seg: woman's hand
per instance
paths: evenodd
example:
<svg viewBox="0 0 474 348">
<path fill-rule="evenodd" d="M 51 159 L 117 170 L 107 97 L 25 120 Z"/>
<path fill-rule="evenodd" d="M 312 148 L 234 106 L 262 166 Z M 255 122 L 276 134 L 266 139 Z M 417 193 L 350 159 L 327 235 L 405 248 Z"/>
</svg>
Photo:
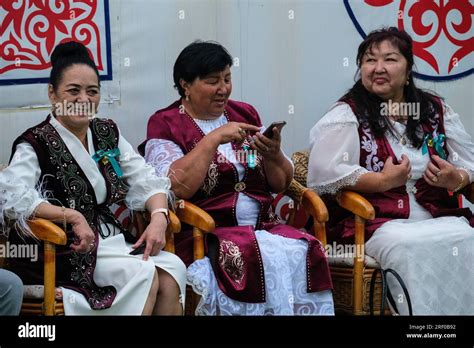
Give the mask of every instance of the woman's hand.
<svg viewBox="0 0 474 348">
<path fill-rule="evenodd" d="M 256 133 L 253 137 L 254 142 L 249 146 L 253 149 L 259 152 L 265 160 L 275 161 L 275 162 L 280 160 L 284 157 L 280 147 L 281 145 L 281 137 L 279 129 L 275 126 L 273 129 L 273 138 L 268 138 L 259 132 Z"/>
<path fill-rule="evenodd" d="M 407 156 L 403 153 L 400 163 L 397 165 L 393 163 L 393 159 L 390 155 L 385 162 L 384 167 L 381 173 L 383 178 L 384 186 L 383 192 L 391 189 L 405 185 L 407 181 L 411 178 L 411 165 L 409 160 Z"/>
<path fill-rule="evenodd" d="M 228 143 L 233 141 L 238 142 L 243 142 L 247 136 L 247 132 L 258 132 L 260 129 L 260 127 L 244 123 L 234 122 L 230 122 L 222 126 L 209 133 L 208 136 L 216 138 L 219 144 L 223 144 Z"/>
<path fill-rule="evenodd" d="M 429 185 L 437 187 L 444 188 L 450 191 L 454 191 L 459 185 L 461 180 L 461 177 L 457 169 L 452 164 L 436 155 L 431 156 L 432 161 L 430 161 L 423 175 L 424 179 Z"/>
<path fill-rule="evenodd" d="M 136 243 L 132 247 L 134 250 L 140 246 L 144 243 L 146 243 L 145 252 L 144 250 L 143 259 L 146 261 L 150 255 L 153 256 L 157 255 L 166 244 L 166 231 L 168 224 L 168 222 L 164 214 L 158 213 L 152 216 L 150 222 L 145 230 Z"/>
<path fill-rule="evenodd" d="M 78 240 L 78 243 L 74 242 L 70 246 L 74 251 L 82 253 L 90 251 L 93 247 L 95 238 L 94 232 L 93 232 L 84 216 L 79 212 L 75 210 L 71 209 L 66 209 L 66 220 L 72 225 L 72 229 L 74 233 Z"/>
</svg>

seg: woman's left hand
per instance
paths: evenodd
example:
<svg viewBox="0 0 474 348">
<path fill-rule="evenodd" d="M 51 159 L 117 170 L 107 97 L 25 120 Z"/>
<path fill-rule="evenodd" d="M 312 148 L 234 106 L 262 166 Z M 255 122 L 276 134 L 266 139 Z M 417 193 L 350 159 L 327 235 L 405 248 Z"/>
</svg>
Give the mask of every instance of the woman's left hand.
<svg viewBox="0 0 474 348">
<path fill-rule="evenodd" d="M 145 252 L 144 250 L 143 259 L 146 261 L 150 255 L 153 256 L 157 255 L 166 244 L 166 231 L 168 224 L 166 217 L 162 214 L 154 214 L 151 218 L 151 220 L 147 227 L 136 243 L 131 247 L 135 249 L 139 247 L 144 243 L 146 243 Z"/>
<path fill-rule="evenodd" d="M 265 160 L 273 161 L 278 159 L 282 155 L 280 147 L 281 145 L 281 137 L 280 132 L 277 127 L 273 127 L 273 138 L 268 138 L 259 132 L 258 132 L 252 137 L 253 141 L 250 145 L 251 148 L 258 151 L 262 155 Z"/>
<path fill-rule="evenodd" d="M 423 175 L 424 179 L 429 185 L 446 189 L 452 191 L 459 185 L 460 177 L 456 168 L 452 164 L 436 155 L 431 156 L 432 161 L 430 161 Z"/>
</svg>

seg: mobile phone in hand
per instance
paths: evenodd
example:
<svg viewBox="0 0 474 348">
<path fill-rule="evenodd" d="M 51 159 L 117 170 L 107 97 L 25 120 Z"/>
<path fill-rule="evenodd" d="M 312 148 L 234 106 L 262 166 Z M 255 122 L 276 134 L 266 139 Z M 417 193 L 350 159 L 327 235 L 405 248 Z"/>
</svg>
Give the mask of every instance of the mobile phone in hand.
<svg viewBox="0 0 474 348">
<path fill-rule="evenodd" d="M 145 249 L 146 247 L 146 243 L 144 243 L 138 247 L 130 252 L 129 254 L 132 255 L 137 255 L 144 254 Z"/>
<path fill-rule="evenodd" d="M 276 121 L 278 122 L 273 122 L 268 128 L 267 127 L 263 133 L 264 136 L 270 139 L 272 139 L 274 134 L 273 129 L 273 128 L 277 127 L 277 128 L 281 133 L 281 129 L 286 125 L 286 121 Z"/>
</svg>

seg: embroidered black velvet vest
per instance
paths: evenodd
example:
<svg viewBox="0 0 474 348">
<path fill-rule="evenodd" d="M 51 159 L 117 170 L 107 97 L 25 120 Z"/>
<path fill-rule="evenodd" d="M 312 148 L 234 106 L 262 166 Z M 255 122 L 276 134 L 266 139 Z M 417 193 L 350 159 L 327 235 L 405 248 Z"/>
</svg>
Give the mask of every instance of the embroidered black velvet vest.
<svg viewBox="0 0 474 348">
<path fill-rule="evenodd" d="M 46 120 L 24 132 L 13 144 L 12 157 L 18 144 L 22 142 L 28 142 L 36 152 L 41 172 L 37 188 L 50 203 L 59 206 L 69 207 L 82 213 L 95 234 L 94 248 L 88 253 L 75 253 L 69 246 L 77 238 L 68 224 L 67 236 L 68 240 L 65 246 L 58 246 L 56 254 L 56 284 L 82 293 L 87 299 L 92 309 L 104 309 L 110 307 L 116 295 L 116 289 L 112 286 L 98 287 L 94 281 L 93 276 L 96 263 L 98 246 L 100 241 L 99 234 L 106 238 L 111 232 L 101 230 L 101 225 L 108 223 L 114 225 L 124 232 L 122 227 L 108 207 L 124 199 L 128 189 L 125 183 L 118 177 L 109 161 L 103 160 L 98 162 L 99 169 L 105 180 L 107 191 L 106 201 L 101 204 L 97 203 L 94 189 L 85 174 L 57 131 L 50 123 L 50 115 Z M 90 122 L 90 128 L 95 149 L 107 151 L 118 148 L 119 131 L 113 120 L 95 119 Z M 43 246 L 41 242 L 39 248 L 40 256 L 35 263 L 27 259 L 10 259 L 9 263 L 11 267 L 22 279 L 25 284 L 41 284 L 43 279 Z M 38 242 L 28 238 L 24 239 L 12 230 L 9 239 L 11 243 L 21 244 L 26 243 L 30 244 Z M 116 161 L 120 162 L 117 156 Z"/>
</svg>

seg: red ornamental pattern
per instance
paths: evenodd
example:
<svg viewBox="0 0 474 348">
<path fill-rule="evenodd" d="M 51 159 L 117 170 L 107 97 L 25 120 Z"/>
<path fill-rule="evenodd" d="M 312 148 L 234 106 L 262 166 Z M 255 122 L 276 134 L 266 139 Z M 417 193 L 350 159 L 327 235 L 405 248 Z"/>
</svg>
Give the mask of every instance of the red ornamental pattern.
<svg viewBox="0 0 474 348">
<path fill-rule="evenodd" d="M 443 32 L 446 37 L 457 49 L 449 59 L 448 73 L 450 72 L 460 61 L 474 50 L 474 37 L 470 35 L 472 26 L 472 16 L 474 13 L 474 7 L 469 0 L 424 0 L 416 1 L 407 6 L 407 0 L 400 0 L 400 4 L 398 14 L 398 28 L 402 30 L 411 31 L 420 37 L 424 39 L 424 41 L 413 40 L 413 51 L 415 55 L 426 62 L 439 74 L 440 70 L 436 57 L 427 50 L 435 44 Z M 386 6 L 394 2 L 394 0 L 365 0 L 365 3 L 371 6 L 378 7 Z M 422 18 L 432 18 L 434 14 L 436 21 L 426 23 Z M 428 36 L 433 30 L 434 27 L 436 29 L 434 34 Z M 462 40 L 460 36 L 469 36 Z M 409 20 L 407 21 L 407 13 Z"/>
<path fill-rule="evenodd" d="M 97 0 L 0 0 L 0 11 L 6 11 L 6 15 L 2 21 L 0 29 L 0 56 L 4 63 L 0 67 L 0 74 L 16 69 L 44 70 L 50 67 L 49 58 L 56 44 L 73 40 L 81 42 L 89 48 L 90 53 L 94 52 L 90 48 L 95 48 L 96 55 L 94 59 L 99 71 L 104 71 L 102 60 L 98 25 L 93 20 L 97 11 Z"/>
</svg>

